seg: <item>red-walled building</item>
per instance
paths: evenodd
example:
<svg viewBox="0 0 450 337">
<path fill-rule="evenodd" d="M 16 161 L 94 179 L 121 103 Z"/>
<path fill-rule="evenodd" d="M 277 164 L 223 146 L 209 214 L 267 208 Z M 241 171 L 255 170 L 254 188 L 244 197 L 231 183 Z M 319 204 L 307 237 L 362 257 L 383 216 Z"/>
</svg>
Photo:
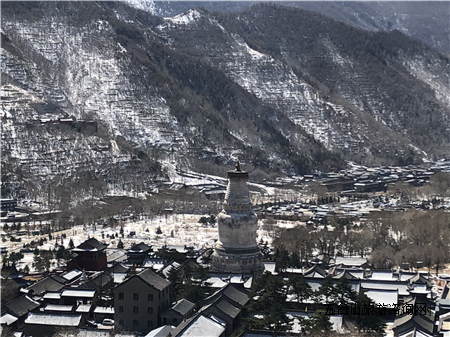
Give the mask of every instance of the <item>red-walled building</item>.
<svg viewBox="0 0 450 337">
<path fill-rule="evenodd" d="M 77 268 L 81 270 L 94 271 L 107 270 L 107 260 L 106 251 L 107 245 L 100 242 L 94 238 L 90 238 L 75 248 L 72 249 L 72 253 L 75 255 L 73 259 L 68 262 L 67 266 L 69 270 Z"/>
</svg>

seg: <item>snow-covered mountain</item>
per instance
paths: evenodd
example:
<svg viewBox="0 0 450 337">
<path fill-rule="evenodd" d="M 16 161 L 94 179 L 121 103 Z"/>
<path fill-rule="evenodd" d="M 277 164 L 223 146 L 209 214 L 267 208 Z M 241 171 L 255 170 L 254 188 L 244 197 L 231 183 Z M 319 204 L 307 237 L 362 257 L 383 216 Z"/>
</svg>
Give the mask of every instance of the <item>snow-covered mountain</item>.
<svg viewBox="0 0 450 337">
<path fill-rule="evenodd" d="M 448 155 L 450 138 L 449 121 L 450 110 L 449 59 L 431 48 L 398 32 L 378 33 L 359 30 L 312 12 L 276 5 L 258 4 L 243 12 L 227 13 L 212 13 L 202 9 L 192 9 L 172 17 L 160 17 L 156 7 L 149 13 L 153 2 L 146 2 L 146 12 L 118 2 L 2 2 L 2 193 L 9 196 L 24 195 L 42 198 L 71 191 L 80 199 L 114 190 L 139 192 L 151 189 L 155 181 L 166 180 L 175 168 L 221 174 L 239 158 L 250 171 L 287 173 L 291 174 L 343 168 L 347 160 L 368 164 L 406 164 Z"/>
</svg>

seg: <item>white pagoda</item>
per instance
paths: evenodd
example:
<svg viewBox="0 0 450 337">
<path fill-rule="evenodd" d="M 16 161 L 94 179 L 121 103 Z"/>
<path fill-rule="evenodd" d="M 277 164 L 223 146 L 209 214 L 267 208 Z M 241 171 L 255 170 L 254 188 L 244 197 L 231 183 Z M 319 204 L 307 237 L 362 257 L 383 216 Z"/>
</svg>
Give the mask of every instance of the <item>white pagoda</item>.
<svg viewBox="0 0 450 337">
<path fill-rule="evenodd" d="M 253 211 L 249 196 L 249 192 L 247 184 L 248 178 L 248 172 L 241 171 L 239 161 L 234 171 L 228 171 L 228 183 L 223 210 L 217 215 L 219 234 L 219 239 L 215 246 L 215 250 L 212 256 L 212 262 L 211 271 L 223 273 L 242 274 L 251 274 L 256 277 L 260 276 L 263 272 L 264 268 L 262 261 L 262 255 L 256 241 L 257 233 L 257 216 Z"/>
</svg>

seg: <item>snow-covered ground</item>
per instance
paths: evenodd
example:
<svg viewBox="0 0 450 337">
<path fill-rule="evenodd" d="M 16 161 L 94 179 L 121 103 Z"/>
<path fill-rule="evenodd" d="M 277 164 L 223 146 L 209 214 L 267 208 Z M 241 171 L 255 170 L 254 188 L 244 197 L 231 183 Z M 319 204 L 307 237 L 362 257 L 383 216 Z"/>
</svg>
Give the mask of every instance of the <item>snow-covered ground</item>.
<svg viewBox="0 0 450 337">
<path fill-rule="evenodd" d="M 61 241 L 67 249 L 71 238 L 75 246 L 77 246 L 89 238 L 94 237 L 100 241 L 108 244 L 110 248 L 116 248 L 120 238 L 124 244 L 124 248 L 128 249 L 135 243 L 143 242 L 151 246 L 152 244 L 154 251 L 165 245 L 172 246 L 191 246 L 195 249 L 199 249 L 213 247 L 214 242 L 218 239 L 218 231 L 217 224 L 205 226 L 199 222 L 200 217 L 210 215 L 178 214 L 157 216 L 156 218 L 133 221 L 123 222 L 124 234 L 124 238 L 121 238 L 120 232 L 121 226 L 109 227 L 104 228 L 100 226 L 76 226 L 71 229 L 54 234 L 52 240 L 45 243 L 38 249 L 43 250 L 53 250 L 55 247 L 55 243 L 61 244 Z M 37 241 L 40 237 L 44 237 L 48 239 L 48 236 L 30 236 L 22 236 L 22 242 L 18 243 L 8 241 L 1 244 L 10 251 L 18 251 L 24 244 L 33 240 Z M 272 238 L 267 231 L 263 230 L 263 222 L 259 220 L 257 241 L 259 242 L 261 238 L 271 244 Z M 27 264 L 32 272 L 33 270 L 32 266 L 33 258 L 33 253 L 26 253 L 24 258 L 17 265 L 18 268 L 24 268 Z M 162 234 L 155 234 L 159 226 Z M 66 233 L 66 239 L 61 238 L 62 233 Z M 56 259 L 54 263 L 53 267 L 56 267 Z M 129 236 L 132 231 L 135 235 Z M 116 232 L 119 237 L 115 237 Z"/>
</svg>

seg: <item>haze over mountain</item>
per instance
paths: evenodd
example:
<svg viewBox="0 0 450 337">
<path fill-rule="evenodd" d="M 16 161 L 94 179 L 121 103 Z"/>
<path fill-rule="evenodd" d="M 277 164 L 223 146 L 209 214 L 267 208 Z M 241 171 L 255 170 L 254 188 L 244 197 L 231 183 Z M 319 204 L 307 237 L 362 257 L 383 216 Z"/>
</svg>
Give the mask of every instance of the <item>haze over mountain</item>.
<svg viewBox="0 0 450 337">
<path fill-rule="evenodd" d="M 24 196 L 44 199 L 51 191 L 62 195 L 69 190 L 73 199 L 116 191 L 148 191 L 157 181 L 166 180 L 177 168 L 221 175 L 239 158 L 248 170 L 255 173 L 302 174 L 317 170 L 327 171 L 342 169 L 349 160 L 369 165 L 394 164 L 405 165 L 450 155 L 450 99 L 449 58 L 435 49 L 398 31 L 376 32 L 359 29 L 315 13 L 296 8 L 270 4 L 257 4 L 240 12 L 211 12 L 204 9 L 192 9 L 173 17 L 163 17 L 116 2 L 2 2 L 2 193 L 9 196 Z"/>
<path fill-rule="evenodd" d="M 450 53 L 450 1 L 444 1 L 275 1 L 271 1 L 277 4 L 299 8 L 320 13 L 358 28 L 373 31 L 387 31 L 398 30 L 406 35 L 420 40 L 447 55 Z M 132 6 L 163 17 L 174 16 L 195 8 L 204 8 L 209 11 L 230 12 L 236 12 L 244 10 L 261 1 L 156 1 L 124 0 Z"/>
</svg>

